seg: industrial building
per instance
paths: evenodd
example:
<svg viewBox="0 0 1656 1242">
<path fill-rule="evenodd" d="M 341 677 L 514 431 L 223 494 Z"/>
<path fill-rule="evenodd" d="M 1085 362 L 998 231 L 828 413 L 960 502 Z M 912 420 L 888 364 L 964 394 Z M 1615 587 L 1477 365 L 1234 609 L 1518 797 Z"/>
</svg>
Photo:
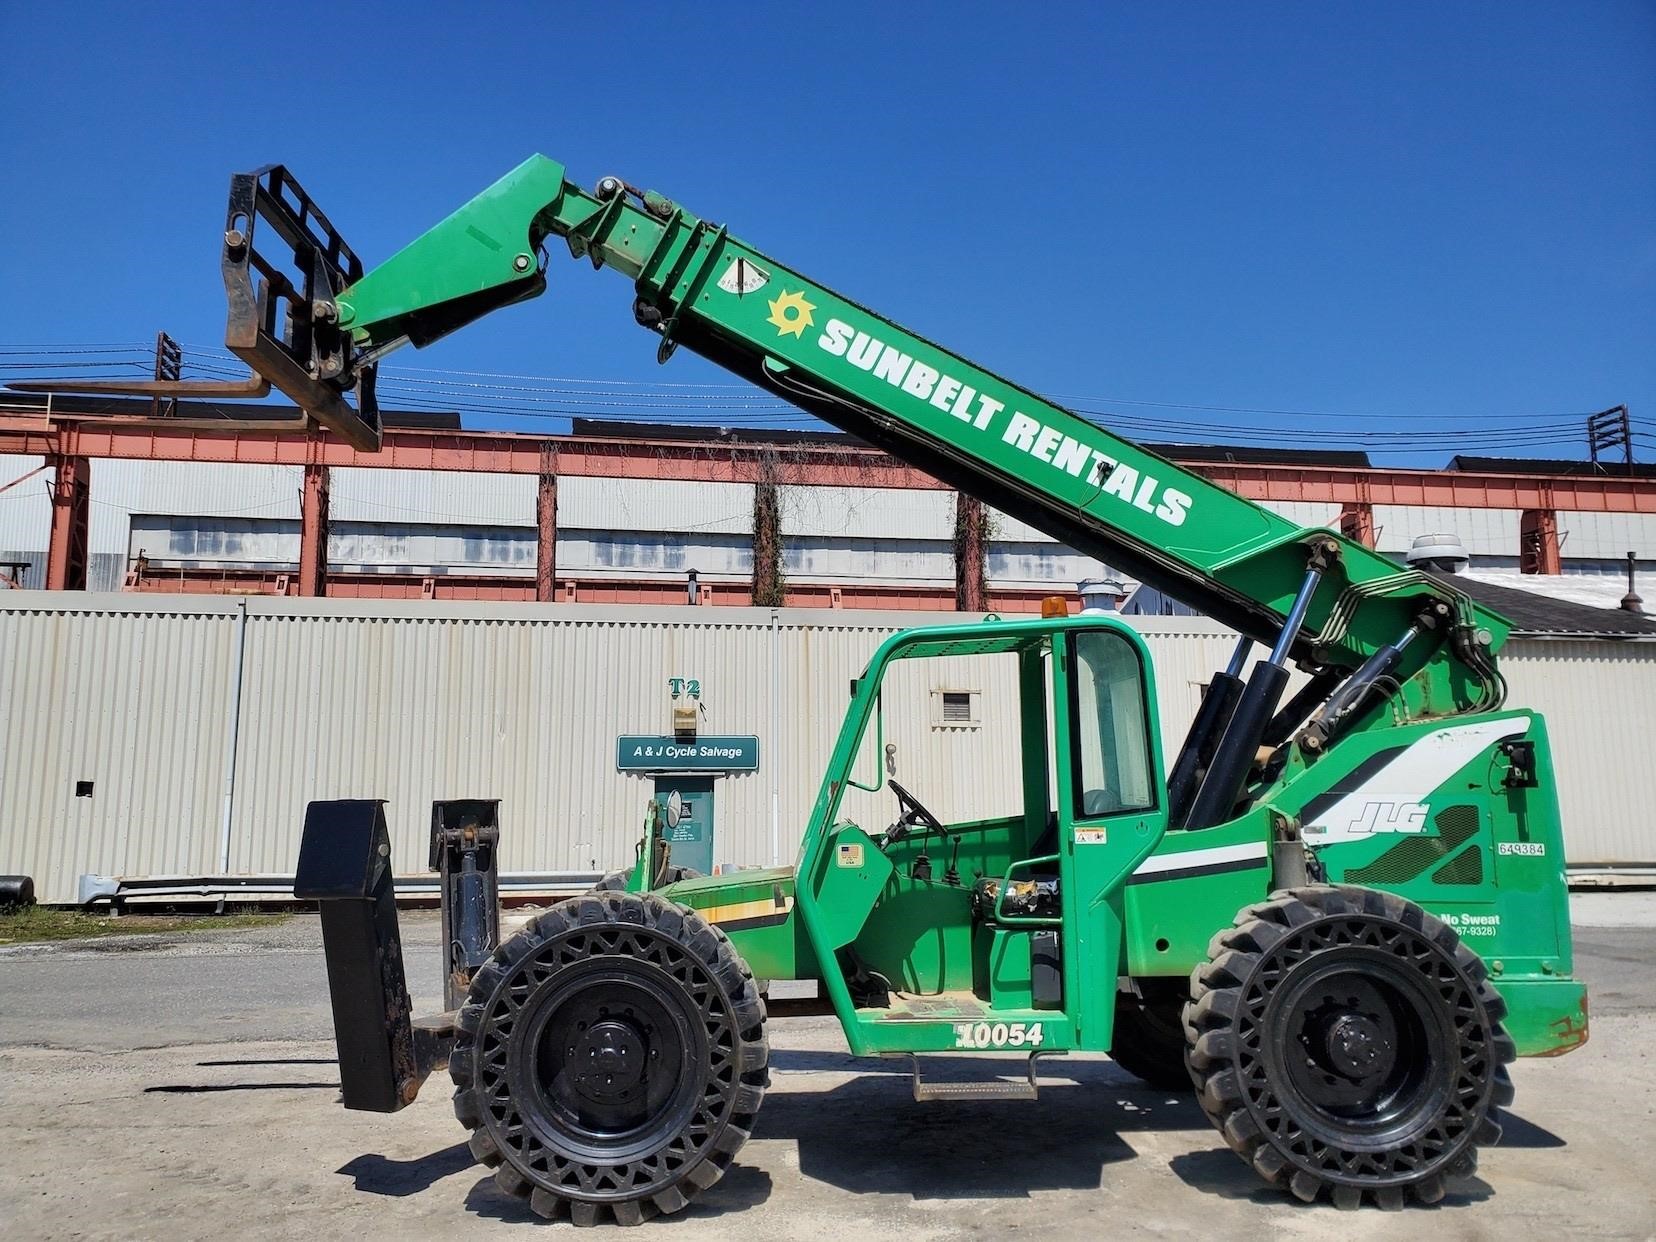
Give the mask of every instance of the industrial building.
<svg viewBox="0 0 1656 1242">
<path fill-rule="evenodd" d="M 1176 607 L 1092 559 L 1005 515 L 979 512 L 921 472 L 839 434 L 791 432 L 719 433 L 681 427 L 578 420 L 568 437 L 461 431 L 456 416 L 404 416 L 379 455 L 261 430 L 124 425 L 106 412 L 79 423 L 13 396 L 0 422 L 0 574 L 9 563 L 20 585 L 156 592 L 221 592 L 311 596 L 737 605 L 780 601 L 790 606 L 1033 611 L 1043 596 L 1086 579 L 1121 579 L 1126 612 L 1172 613 Z M 1160 452 L 1306 526 L 1333 526 L 1401 560 L 1421 536 L 1454 535 L 1471 555 L 1470 576 L 1613 608 L 1625 591 L 1629 554 L 1643 574 L 1656 568 L 1656 481 L 1649 466 L 1582 473 L 1583 464 L 1459 457 L 1444 471 L 1374 467 L 1363 453 L 1164 445 Z M 754 553 L 758 495 L 773 488 L 778 576 L 767 584 Z"/>
</svg>

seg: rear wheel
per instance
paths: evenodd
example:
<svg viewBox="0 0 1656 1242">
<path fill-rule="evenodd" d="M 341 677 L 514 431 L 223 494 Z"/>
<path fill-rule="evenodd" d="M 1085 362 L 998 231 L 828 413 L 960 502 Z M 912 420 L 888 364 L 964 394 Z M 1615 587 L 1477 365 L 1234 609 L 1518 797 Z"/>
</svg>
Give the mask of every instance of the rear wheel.
<svg viewBox="0 0 1656 1242">
<path fill-rule="evenodd" d="M 1479 1147 L 1500 1139 L 1499 1109 L 1513 1098 L 1507 1069 L 1516 1049 L 1501 1026 L 1506 1010 L 1482 963 L 1444 923 L 1397 896 L 1367 889 L 1318 887 L 1293 890 L 1246 909 L 1210 945 L 1210 960 L 1194 971 L 1186 1020 L 1195 1035 L 1188 1062 L 1204 1109 L 1230 1145 L 1266 1180 L 1312 1202 L 1326 1192 L 1337 1207 L 1357 1207 L 1367 1199 L 1389 1208 L 1443 1198 L 1446 1177 L 1472 1174 Z"/>
<path fill-rule="evenodd" d="M 763 1008 L 751 975 L 723 933 L 694 913 L 653 894 L 593 893 L 558 904 L 504 944 L 474 978 L 450 1062 L 456 1117 L 472 1131 L 471 1150 L 496 1172 L 497 1183 L 548 1218 L 568 1216 L 579 1226 L 607 1221 L 634 1225 L 654 1215 L 678 1211 L 721 1177 L 750 1132 L 763 1095 L 768 1057 Z"/>
<path fill-rule="evenodd" d="M 1118 993 L 1110 1057 L 1124 1070 L 1159 1090 L 1186 1092 L 1191 1090 L 1191 1079 L 1186 1066 L 1186 1036 L 1181 1013 L 1188 999 L 1186 986 L 1180 981 L 1172 986 L 1161 986 L 1166 980 L 1146 980 L 1141 983 L 1142 994 Z"/>
</svg>

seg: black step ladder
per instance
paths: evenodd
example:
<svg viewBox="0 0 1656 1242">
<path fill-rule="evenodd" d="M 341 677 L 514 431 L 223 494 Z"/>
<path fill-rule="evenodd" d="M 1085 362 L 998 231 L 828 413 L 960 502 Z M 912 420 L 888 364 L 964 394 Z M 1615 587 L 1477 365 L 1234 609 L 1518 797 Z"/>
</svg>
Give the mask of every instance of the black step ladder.
<svg viewBox="0 0 1656 1242">
<path fill-rule="evenodd" d="M 1003 1078 L 976 1081 L 924 1082 L 922 1075 L 922 1054 L 910 1054 L 913 1076 L 913 1097 L 918 1102 L 941 1100 L 1017 1099 L 1032 1100 L 1038 1098 L 1037 1062 L 1039 1058 L 1050 1053 L 1032 1052 L 1027 1056 L 1026 1081 L 1010 1081 Z"/>
</svg>

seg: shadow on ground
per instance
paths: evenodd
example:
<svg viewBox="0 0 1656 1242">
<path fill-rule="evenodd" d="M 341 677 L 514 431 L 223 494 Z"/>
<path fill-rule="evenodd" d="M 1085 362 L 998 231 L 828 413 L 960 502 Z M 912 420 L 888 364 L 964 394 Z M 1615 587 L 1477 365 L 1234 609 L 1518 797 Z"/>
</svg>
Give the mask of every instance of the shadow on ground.
<svg viewBox="0 0 1656 1242">
<path fill-rule="evenodd" d="M 813 1071 L 857 1075 L 824 1090 L 772 1091 L 760 1111 L 753 1138 L 794 1143 L 800 1175 L 855 1195 L 893 1195 L 915 1200 L 1024 1199 L 1043 1191 L 1086 1191 L 1100 1188 L 1109 1165 L 1137 1158 L 1124 1135 L 1151 1132 L 1213 1133 L 1192 1096 L 1151 1089 L 1104 1060 L 1043 1062 L 1040 1101 L 991 1100 L 920 1104 L 911 1097 L 906 1060 L 860 1060 L 838 1052 L 776 1051 L 772 1066 L 783 1073 Z M 1173 1157 L 1170 1170 L 1192 1189 L 1223 1199 L 1292 1207 L 1297 1201 L 1264 1183 L 1223 1144 Z M 337 1171 L 354 1178 L 358 1191 L 400 1197 L 418 1192 L 473 1163 L 464 1143 L 415 1160 L 399 1162 L 374 1153 L 355 1158 Z M 689 1215 L 702 1217 L 740 1210 L 766 1201 L 772 1190 L 771 1173 L 741 1162 L 741 1156 L 722 1181 L 697 1200 Z M 466 1194 L 467 1209 L 491 1219 L 536 1220 L 528 1203 L 505 1193 L 486 1175 Z M 1508 1115 L 1507 1143 L 1521 1147 L 1563 1147 L 1564 1140 L 1530 1122 Z M 1473 1178 L 1454 1181 L 1441 1207 L 1451 1208 L 1481 1201 L 1493 1195 L 1486 1182 Z M 946 1061 L 935 1077 L 951 1077 Z"/>
<path fill-rule="evenodd" d="M 1151 1090 L 1103 1062 L 1043 1063 L 1040 1101 L 980 1100 L 920 1104 L 912 1099 L 905 1062 L 854 1062 L 842 1057 L 841 1071 L 873 1070 L 824 1092 L 789 1092 L 767 1096 L 755 1129 L 755 1138 L 796 1141 L 801 1174 L 852 1193 L 901 1195 L 916 1200 L 1024 1198 L 1037 1191 L 1097 1189 L 1107 1165 L 1135 1158 L 1122 1133 L 1143 1130 L 1187 1130 L 1208 1125 L 1191 1097 Z M 944 1064 L 927 1071 L 928 1080 L 963 1077 Z M 798 1053 L 779 1058 L 787 1065 Z"/>
<path fill-rule="evenodd" d="M 771 1175 L 766 1171 L 736 1162 L 717 1184 L 700 1194 L 691 1206 L 670 1220 L 714 1219 L 729 1213 L 739 1213 L 761 1205 L 770 1198 L 773 1187 Z M 509 1222 L 532 1222 L 540 1220 L 527 1201 L 501 1191 L 491 1175 L 476 1182 L 467 1194 L 465 1207 L 481 1217 Z"/>
<path fill-rule="evenodd" d="M 1326 1203 L 1304 1204 L 1284 1190 L 1266 1185 L 1228 1146 L 1183 1154 L 1170 1161 L 1170 1169 L 1190 1188 L 1224 1199 L 1245 1201 L 1268 1207 L 1277 1206 L 1307 1210 L 1335 1210 Z M 1489 1199 L 1494 1192 L 1487 1183 L 1476 1177 L 1450 1180 L 1446 1197 L 1434 1205 L 1413 1205 L 1414 1210 L 1433 1210 L 1463 1207 Z"/>
<path fill-rule="evenodd" d="M 460 1142 L 434 1153 L 411 1160 L 396 1160 L 377 1153 L 366 1154 L 353 1158 L 335 1172 L 353 1178 L 355 1189 L 361 1192 L 390 1197 L 405 1197 L 422 1192 L 440 1180 L 460 1172 L 476 1163 L 466 1142 Z"/>
<path fill-rule="evenodd" d="M 1503 1134 L 1499 1146 L 1523 1149 L 1542 1149 L 1568 1146 L 1566 1140 L 1553 1132 L 1510 1112 L 1504 1112 L 1502 1116 Z"/>
<path fill-rule="evenodd" d="M 309 1058 L 298 1057 L 294 1058 L 254 1058 L 198 1061 L 196 1066 L 205 1068 L 262 1065 L 337 1065 L 337 1058 L 331 1057 Z"/>
<path fill-rule="evenodd" d="M 249 1091 L 340 1089 L 340 1082 L 300 1082 L 182 1083 L 154 1085 L 143 1089 L 143 1094 L 204 1094 Z M 253 1058 L 205 1060 L 196 1063 L 199 1068 L 234 1068 L 260 1066 L 337 1066 L 337 1058 L 302 1058 Z"/>
<path fill-rule="evenodd" d="M 225 1084 L 164 1084 L 143 1088 L 143 1094 L 202 1094 L 253 1091 L 278 1091 L 322 1089 L 340 1091 L 340 1082 L 244 1082 Z"/>
</svg>

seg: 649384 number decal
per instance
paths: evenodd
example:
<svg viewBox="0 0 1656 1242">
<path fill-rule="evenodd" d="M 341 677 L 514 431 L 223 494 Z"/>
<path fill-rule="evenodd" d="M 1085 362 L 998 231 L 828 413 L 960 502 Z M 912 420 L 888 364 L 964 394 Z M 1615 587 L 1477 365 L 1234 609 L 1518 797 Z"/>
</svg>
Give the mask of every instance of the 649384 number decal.
<svg viewBox="0 0 1656 1242">
<path fill-rule="evenodd" d="M 954 1047 L 966 1049 L 1040 1047 L 1044 1039 L 1044 1029 L 1041 1023 L 1035 1022 L 992 1023 L 988 1022 L 962 1022 L 953 1024 L 955 1038 Z"/>
</svg>

